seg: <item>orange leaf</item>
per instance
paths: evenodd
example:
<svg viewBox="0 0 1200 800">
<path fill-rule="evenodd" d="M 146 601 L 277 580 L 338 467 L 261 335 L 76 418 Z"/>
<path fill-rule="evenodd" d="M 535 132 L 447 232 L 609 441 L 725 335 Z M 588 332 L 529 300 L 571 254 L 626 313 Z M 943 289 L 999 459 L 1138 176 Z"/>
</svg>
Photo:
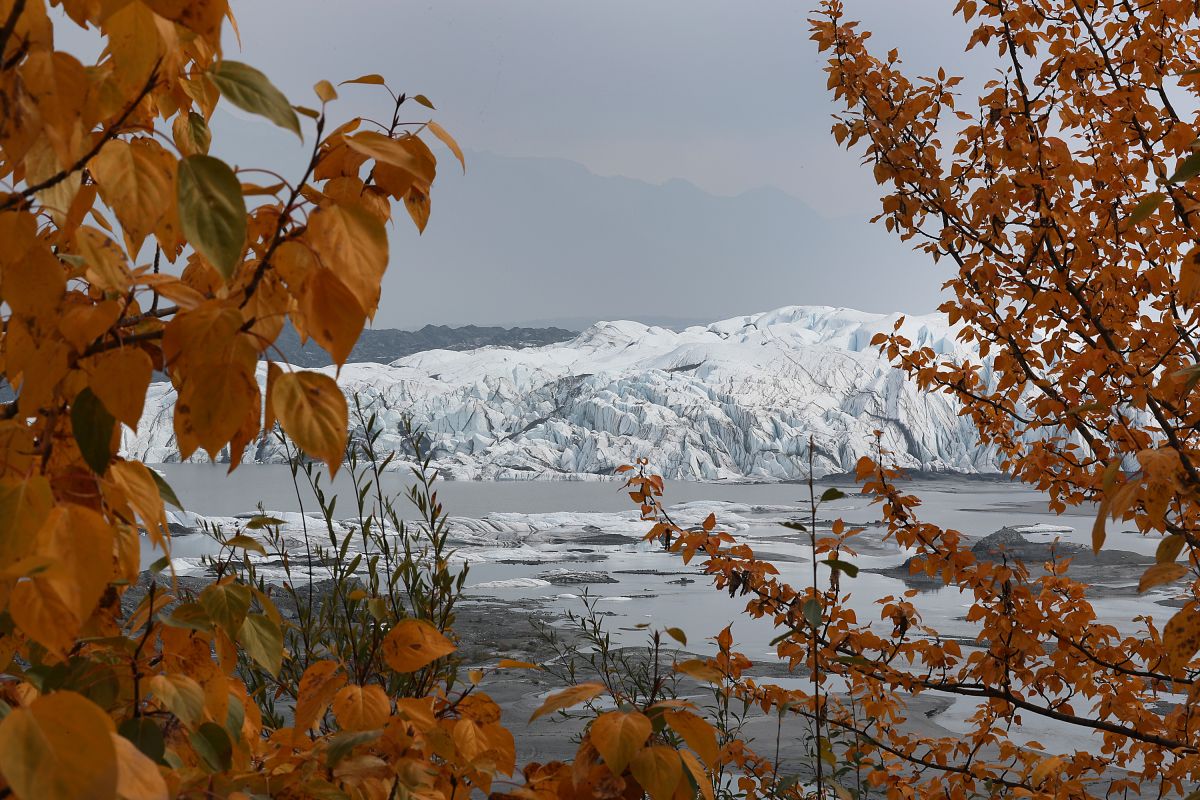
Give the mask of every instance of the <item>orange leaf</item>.
<svg viewBox="0 0 1200 800">
<path fill-rule="evenodd" d="M 719 756 L 719 747 L 714 729 L 709 723 L 694 713 L 684 710 L 673 710 L 664 712 L 664 716 L 667 722 L 704 761 L 710 768 L 715 767 Z"/>
<path fill-rule="evenodd" d="M 121 735 L 112 732 L 111 737 L 116 753 L 118 775 L 117 780 L 117 796 L 122 800 L 167 800 L 169 793 L 167 785 L 159 768 L 151 759 L 141 752 L 133 742 Z"/>
<path fill-rule="evenodd" d="M 341 728 L 348 731 L 372 730 L 382 727 L 392 711 L 387 694 L 378 685 L 361 686 L 351 685 L 343 688 L 337 693 L 332 702 L 333 711 Z"/>
<path fill-rule="evenodd" d="M 430 131 L 449 148 L 458 160 L 465 174 L 466 170 L 464 154 L 455 139 L 440 125 L 436 122 L 430 121 L 427 126 Z"/>
<path fill-rule="evenodd" d="M 703 682 L 719 683 L 724 679 L 724 675 L 717 669 L 701 659 L 691 659 L 676 664 L 674 668 L 677 671 Z"/>
<path fill-rule="evenodd" d="M 0 773 L 15 795 L 23 800 L 77 800 L 81 798 L 113 798 L 119 785 L 117 753 L 113 741 L 114 725 L 108 714 L 88 699 L 71 691 L 58 691 L 37 698 L 26 708 L 13 709 L 0 724 Z"/>
<path fill-rule="evenodd" d="M 399 672 L 415 672 L 425 667 L 434 661 L 455 651 L 455 645 L 430 623 L 420 619 L 406 619 L 397 623 L 388 633 L 383 642 L 383 656 L 388 665 Z"/>
<path fill-rule="evenodd" d="M 1163 630 L 1163 643 L 1165 648 L 1168 668 L 1171 673 L 1176 673 L 1190 662 L 1200 647 L 1200 612 L 1193 601 L 1181 609 L 1169 620 Z"/>
<path fill-rule="evenodd" d="M 88 362 L 88 385 L 113 417 L 136 431 L 142 413 L 146 392 L 152 377 L 153 365 L 149 356 L 142 350 L 135 347 L 121 347 L 98 355 Z"/>
<path fill-rule="evenodd" d="M 623 773 L 636 752 L 645 744 L 652 731 L 652 724 L 649 718 L 639 712 L 612 711 L 602 715 L 593 722 L 590 729 L 589 738 L 613 774 L 618 776 Z"/>
<path fill-rule="evenodd" d="M 671 800 L 677 786 L 682 778 L 682 764 L 679 754 L 672 748 L 660 745 L 655 746 L 639 751 L 633 759 L 631 765 L 631 773 L 650 796 L 651 800 Z"/>
<path fill-rule="evenodd" d="M 328 465 L 331 475 L 335 474 L 344 457 L 348 434 L 348 409 L 346 399 L 333 379 L 323 373 L 305 371 L 280 374 L 275 380 L 271 394 L 272 408 L 284 430 L 304 452 L 323 461 Z"/>
<path fill-rule="evenodd" d="M 347 679 L 339 670 L 339 664 L 329 660 L 312 663 L 300 679 L 295 712 L 295 727 L 298 732 L 308 731 L 323 717 L 325 711 L 340 688 L 345 685 Z"/>
<path fill-rule="evenodd" d="M 550 695 L 530 718 L 530 722 L 548 714 L 580 704 L 598 696 L 604 692 L 606 688 L 601 684 L 594 681 L 573 686 Z"/>
<path fill-rule="evenodd" d="M 1149 567 L 1142 575 L 1138 587 L 1138 592 L 1142 593 L 1155 586 L 1176 581 L 1188 573 L 1187 565 L 1177 562 L 1169 562 L 1165 563 L 1157 563 Z"/>
</svg>

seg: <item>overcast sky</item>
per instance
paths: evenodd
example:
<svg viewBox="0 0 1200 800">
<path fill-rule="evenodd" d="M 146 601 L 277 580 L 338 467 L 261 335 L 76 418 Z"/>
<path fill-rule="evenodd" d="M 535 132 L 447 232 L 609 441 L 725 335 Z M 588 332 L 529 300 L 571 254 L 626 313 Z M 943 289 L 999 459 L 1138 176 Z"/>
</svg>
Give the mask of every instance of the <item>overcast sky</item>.
<svg viewBox="0 0 1200 800">
<path fill-rule="evenodd" d="M 731 316 L 794 303 L 852 305 L 871 310 L 932 311 L 944 274 L 899 242 L 873 232 L 847 238 L 845 220 L 866 226 L 879 194 L 866 169 L 832 142 L 823 61 L 808 38 L 809 2 L 725 0 L 435 0 L 235 0 L 243 50 L 228 36 L 225 53 L 266 71 L 295 104 L 316 104 L 311 87 L 319 78 L 338 82 L 370 71 L 384 74 L 397 90 L 426 94 L 439 106 L 435 116 L 468 150 L 492 155 L 566 159 L 599 176 L 621 176 L 655 184 L 681 178 L 711 195 L 730 196 L 767 186 L 803 201 L 820 217 L 840 223 L 813 234 L 842 237 L 846 245 L 838 263 L 814 263 L 801 252 L 779 252 L 779 258 L 753 257 L 722 276 L 713 268 L 704 280 L 660 287 L 663 317 Z M 509 187 L 479 186 L 485 175 L 453 176 L 446 152 L 440 186 L 434 187 L 433 222 L 419 243 L 405 231 L 393 236 L 393 263 L 377 325 L 411 327 L 430 322 L 510 323 L 549 318 L 609 318 L 647 313 L 645 306 L 590 289 L 604 278 L 584 269 L 573 270 L 569 250 L 537 266 L 555 277 L 536 286 L 475 281 L 502 263 L 462 263 L 463 250 L 444 239 L 471 235 L 449 218 L 471 198 L 511 196 L 518 205 L 533 191 L 518 175 Z M 970 72 L 974 84 L 990 65 L 974 54 L 964 57 L 965 27 L 951 16 L 949 0 L 847 0 L 848 11 L 865 19 L 880 52 L 896 45 L 910 67 Z M 266 123 L 244 119 L 236 110 L 217 113 L 218 153 L 243 165 L 261 161 L 298 173 L 306 156 L 295 139 Z M 387 98 L 375 87 L 344 87 L 334 115 L 387 115 Z M 664 213 L 662 252 L 686 256 L 691 222 L 679 209 Z M 797 249 L 786 216 L 780 216 L 763 246 Z M 608 280 L 625 280 L 648 266 L 624 257 Z M 437 292 L 439 286 L 454 299 L 414 304 L 411 294 Z M 531 291 L 544 294 L 543 314 L 527 303 Z M 580 179 L 576 191 L 588 194 L 599 184 Z M 733 282 L 758 287 L 755 291 L 725 291 Z M 835 243 L 816 241 L 818 252 L 831 252 Z"/>
</svg>

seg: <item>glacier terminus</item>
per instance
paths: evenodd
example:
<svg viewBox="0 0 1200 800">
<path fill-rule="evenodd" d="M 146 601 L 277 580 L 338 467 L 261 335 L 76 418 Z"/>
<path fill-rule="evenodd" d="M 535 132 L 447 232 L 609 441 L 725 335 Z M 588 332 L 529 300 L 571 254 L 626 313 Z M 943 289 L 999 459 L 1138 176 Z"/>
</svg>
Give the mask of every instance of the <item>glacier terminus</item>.
<svg viewBox="0 0 1200 800">
<path fill-rule="evenodd" d="M 355 363 L 344 365 L 337 379 L 345 392 L 376 414 L 384 432 L 379 447 L 404 450 L 399 421 L 407 414 L 423 432 L 435 464 L 446 477 L 458 479 L 581 479 L 612 474 L 616 467 L 644 455 L 667 478 L 694 480 L 774 481 L 806 478 L 810 437 L 816 476 L 851 471 L 858 457 L 872 453 L 877 429 L 896 464 L 908 469 L 973 473 L 998 471 L 996 453 L 981 446 L 973 427 L 949 396 L 921 391 L 869 344 L 876 332 L 890 332 L 899 316 L 820 306 L 792 306 L 675 331 L 628 321 L 598 322 L 567 342 L 527 348 L 485 347 L 467 351 L 429 350 L 385 364 Z M 123 452 L 148 462 L 179 461 L 172 423 L 175 389 L 166 381 L 152 385 L 137 432 L 124 431 Z M 900 330 L 913 344 L 950 357 L 978 361 L 978 353 L 958 342 L 944 316 L 906 316 Z M 270 463 L 286 460 L 279 442 L 268 436 L 246 450 L 245 460 Z"/>
</svg>

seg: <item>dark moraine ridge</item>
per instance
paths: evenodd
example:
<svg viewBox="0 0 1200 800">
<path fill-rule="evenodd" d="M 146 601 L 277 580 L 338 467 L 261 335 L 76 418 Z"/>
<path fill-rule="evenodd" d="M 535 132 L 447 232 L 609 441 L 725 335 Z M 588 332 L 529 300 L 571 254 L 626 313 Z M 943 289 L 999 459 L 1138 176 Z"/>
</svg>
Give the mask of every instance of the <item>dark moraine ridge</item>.
<svg viewBox="0 0 1200 800">
<path fill-rule="evenodd" d="M 433 349 L 468 350 L 486 346 L 501 346 L 517 348 L 541 346 L 565 341 L 576 336 L 578 332 L 556 327 L 520 327 L 508 328 L 470 325 L 458 327 L 439 325 L 428 325 L 416 331 L 392 329 L 365 329 L 348 357 L 349 362 L 387 363 L 412 354 Z M 328 366 L 333 363 L 330 355 L 311 340 L 302 345 L 297 330 L 288 323 L 284 328 L 275 344 L 290 363 L 297 367 L 308 368 Z"/>
</svg>

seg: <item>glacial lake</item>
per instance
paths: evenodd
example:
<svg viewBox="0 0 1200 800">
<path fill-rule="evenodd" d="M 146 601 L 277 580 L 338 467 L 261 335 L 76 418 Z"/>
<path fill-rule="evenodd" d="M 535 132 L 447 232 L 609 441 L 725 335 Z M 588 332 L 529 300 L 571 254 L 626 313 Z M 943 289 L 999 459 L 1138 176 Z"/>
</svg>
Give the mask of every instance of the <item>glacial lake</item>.
<svg viewBox="0 0 1200 800">
<path fill-rule="evenodd" d="M 730 624 L 739 649 L 758 662 L 775 659 L 770 642 L 778 632 L 769 623 L 747 619 L 741 612 L 746 600 L 712 590 L 699 570 L 641 537 L 647 528 L 616 480 L 438 483 L 439 496 L 450 514 L 456 568 L 469 567 L 465 600 L 535 610 L 560 623 L 567 612 L 581 612 L 586 591 L 618 643 L 636 645 L 646 641 L 646 628 L 680 627 L 687 632 L 690 652 L 713 652 L 711 637 Z M 725 529 L 775 563 L 786 581 L 806 586 L 811 576 L 811 552 L 806 535 L 782 527 L 781 522 L 803 516 L 807 485 L 667 482 L 665 498 L 679 524 L 696 524 L 713 511 Z M 1029 540 L 1089 543 L 1095 508 L 1083 507 L 1052 515 L 1041 492 L 1003 479 L 921 475 L 903 486 L 924 500 L 918 517 L 980 538 L 1006 526 L 1024 527 Z M 230 476 L 220 464 L 156 464 L 188 510 L 230 529 L 259 505 L 288 519 L 283 533 L 295 544 L 305 529 L 315 536 L 324 536 L 312 492 L 302 486 L 298 495 L 286 465 L 242 465 Z M 860 620 L 879 620 L 878 598 L 915 587 L 893 571 L 910 554 L 880 536 L 879 513 L 848 479 L 818 480 L 818 493 L 833 485 L 850 495 L 822 507 L 819 517 L 869 526 L 856 540 L 857 555 L 842 557 L 861 567 L 858 577 L 841 581 Z M 1143 567 L 1127 565 L 1100 573 L 1093 602 L 1102 618 L 1125 632 L 1140 631 L 1139 615 L 1152 614 L 1161 626 L 1174 610 L 1159 604 L 1174 595 L 1168 586 L 1138 596 L 1135 585 Z M 924 585 L 913 601 L 926 622 L 969 645 L 978 632 L 964 619 L 972 599 L 954 588 Z M 212 541 L 202 533 L 173 536 L 174 565 L 180 574 L 203 573 L 200 557 L 213 551 Z M 1157 540 L 1110 523 L 1106 549 L 1153 555 Z M 1095 737 L 1042 721 L 1028 735 L 1056 735 L 1082 749 L 1096 748 Z M 974 704 L 959 698 L 939 720 L 951 729 L 964 730 Z M 336 517 L 351 517 L 352 486 L 344 468 L 333 487 L 342 497 Z M 385 489 L 402 493 L 412 479 L 405 472 L 386 473 Z M 160 555 L 143 548 L 146 563 Z"/>
</svg>

